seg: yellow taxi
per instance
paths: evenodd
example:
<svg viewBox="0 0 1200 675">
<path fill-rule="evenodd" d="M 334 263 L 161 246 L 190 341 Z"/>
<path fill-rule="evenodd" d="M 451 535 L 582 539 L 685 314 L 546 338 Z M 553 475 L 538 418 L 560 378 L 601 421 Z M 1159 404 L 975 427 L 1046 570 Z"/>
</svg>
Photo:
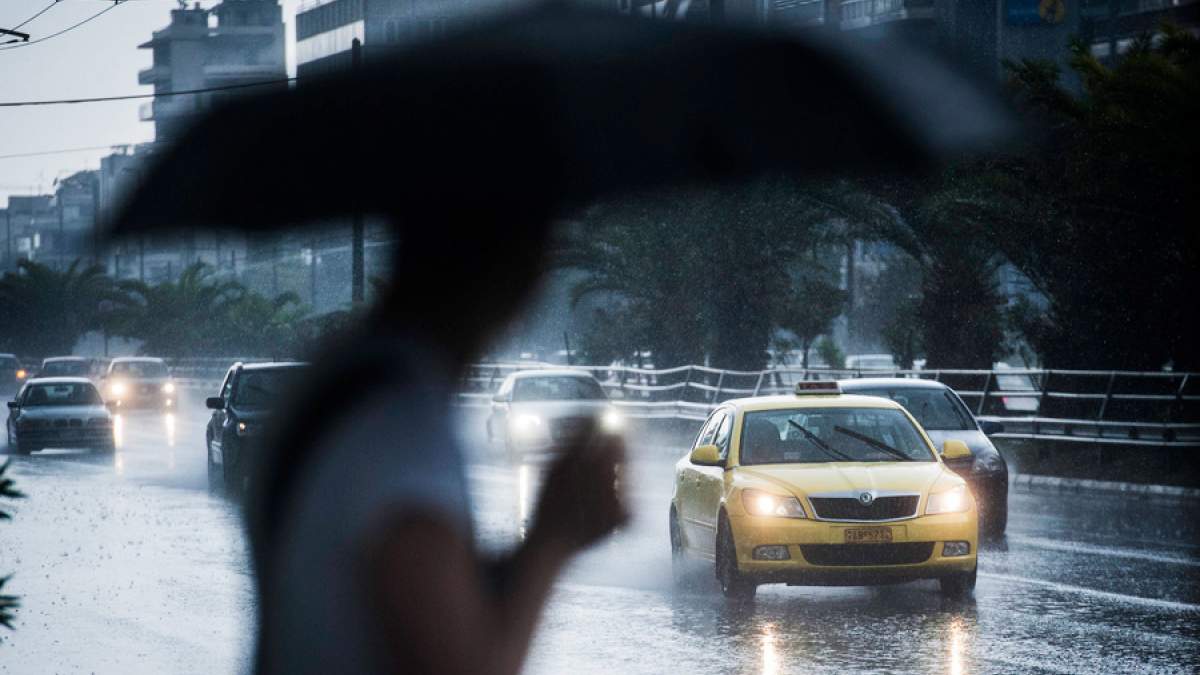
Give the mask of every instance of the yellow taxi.
<svg viewBox="0 0 1200 675">
<path fill-rule="evenodd" d="M 724 402 L 706 420 L 688 456 L 678 461 L 670 510 L 670 540 L 677 571 L 692 557 L 710 561 L 725 596 L 752 598 L 759 584 L 820 585 L 871 585 L 938 578 L 943 594 L 959 598 L 974 592 L 977 564 L 978 527 L 976 504 L 965 482 L 942 462 L 971 455 L 969 449 L 959 440 L 947 440 L 939 452 L 916 420 L 899 404 L 886 398 L 842 394 L 836 382 L 799 382 L 795 395 L 747 398 Z"/>
</svg>

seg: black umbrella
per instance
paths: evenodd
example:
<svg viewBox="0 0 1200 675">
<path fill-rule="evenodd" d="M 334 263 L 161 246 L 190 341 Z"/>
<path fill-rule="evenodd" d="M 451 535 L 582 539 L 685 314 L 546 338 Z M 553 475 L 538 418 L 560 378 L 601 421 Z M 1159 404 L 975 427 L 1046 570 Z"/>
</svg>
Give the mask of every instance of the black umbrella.
<svg viewBox="0 0 1200 675">
<path fill-rule="evenodd" d="M 404 223 L 503 221 L 542 222 L 562 208 L 618 191 L 680 181 L 729 177 L 777 168 L 811 175 L 842 171 L 917 168 L 939 153 L 994 139 L 1006 130 L 1005 118 L 986 98 L 943 65 L 897 48 L 838 41 L 816 31 L 799 35 L 640 20 L 555 6 L 500 18 L 434 44 L 385 54 L 372 52 L 367 66 L 341 77 L 300 82 L 295 89 L 243 97 L 207 116 L 161 156 L 110 228 L 115 235 L 163 227 L 222 226 L 259 233 L 356 211 L 387 214 L 405 231 Z"/>
</svg>

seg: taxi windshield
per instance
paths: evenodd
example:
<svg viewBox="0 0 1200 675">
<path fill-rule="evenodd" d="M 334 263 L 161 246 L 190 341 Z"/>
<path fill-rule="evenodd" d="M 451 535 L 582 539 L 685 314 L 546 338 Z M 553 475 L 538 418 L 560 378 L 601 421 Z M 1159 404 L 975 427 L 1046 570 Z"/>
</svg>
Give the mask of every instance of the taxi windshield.
<svg viewBox="0 0 1200 675">
<path fill-rule="evenodd" d="M 740 448 L 740 463 L 744 465 L 792 463 L 934 461 L 935 457 L 907 416 L 898 410 L 881 408 L 803 408 L 747 412 L 745 417 Z"/>
</svg>

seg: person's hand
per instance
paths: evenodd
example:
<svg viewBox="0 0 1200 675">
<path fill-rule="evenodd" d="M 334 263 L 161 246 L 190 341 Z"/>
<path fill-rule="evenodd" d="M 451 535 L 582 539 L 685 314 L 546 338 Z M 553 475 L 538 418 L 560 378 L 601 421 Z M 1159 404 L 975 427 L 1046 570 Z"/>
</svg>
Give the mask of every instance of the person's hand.
<svg viewBox="0 0 1200 675">
<path fill-rule="evenodd" d="M 607 535 L 626 521 L 628 517 L 621 499 L 618 478 L 621 464 L 624 460 L 624 444 L 620 436 L 588 430 L 561 448 L 562 455 L 553 464 L 547 473 L 530 537 L 530 542 L 562 547 L 569 553 L 584 548 Z"/>
</svg>

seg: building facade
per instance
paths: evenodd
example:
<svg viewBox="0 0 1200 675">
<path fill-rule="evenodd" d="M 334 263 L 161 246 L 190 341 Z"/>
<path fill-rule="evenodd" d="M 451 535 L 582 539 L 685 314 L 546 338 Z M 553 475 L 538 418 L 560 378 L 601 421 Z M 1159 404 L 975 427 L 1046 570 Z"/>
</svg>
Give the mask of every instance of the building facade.
<svg viewBox="0 0 1200 675">
<path fill-rule="evenodd" d="M 153 34 L 152 39 L 138 46 L 152 52 L 152 66 L 138 73 L 139 84 L 153 86 L 156 94 L 218 88 L 284 80 L 287 76 L 284 27 L 281 8 L 276 0 L 225 0 L 211 9 L 203 9 L 198 5 L 171 11 L 171 24 Z M 199 115 L 224 99 L 242 93 L 237 89 L 194 94 L 157 97 L 142 107 L 141 118 L 155 124 L 156 140 L 169 139 L 176 136 Z"/>
</svg>

